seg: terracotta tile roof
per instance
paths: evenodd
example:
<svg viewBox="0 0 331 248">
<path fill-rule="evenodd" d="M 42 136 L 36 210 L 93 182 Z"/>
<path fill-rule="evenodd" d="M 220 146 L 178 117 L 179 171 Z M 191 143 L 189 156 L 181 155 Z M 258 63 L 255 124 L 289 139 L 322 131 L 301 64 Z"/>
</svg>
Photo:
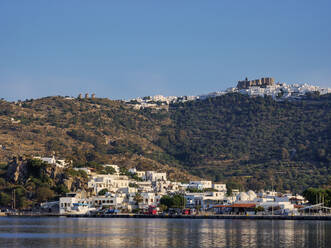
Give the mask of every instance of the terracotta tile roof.
<svg viewBox="0 0 331 248">
<path fill-rule="evenodd" d="M 236 204 L 228 205 L 215 205 L 214 208 L 224 208 L 229 207 L 236 208 L 234 207 L 239 208 L 255 208 L 256 206 L 256 204 L 254 203 L 234 203 Z"/>
<path fill-rule="evenodd" d="M 256 206 L 256 204 L 254 203 L 239 203 L 235 204 L 232 204 L 231 207 L 242 208 L 255 208 Z"/>
<path fill-rule="evenodd" d="M 217 205 L 213 206 L 213 208 L 221 208 L 230 207 L 230 205 Z"/>
</svg>

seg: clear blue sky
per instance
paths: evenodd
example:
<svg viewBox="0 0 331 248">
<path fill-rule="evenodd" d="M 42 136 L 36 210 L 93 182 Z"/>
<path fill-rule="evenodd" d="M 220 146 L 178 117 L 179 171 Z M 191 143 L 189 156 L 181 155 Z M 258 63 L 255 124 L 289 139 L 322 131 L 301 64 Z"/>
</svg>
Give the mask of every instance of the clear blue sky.
<svg viewBox="0 0 331 248">
<path fill-rule="evenodd" d="M 331 1 L 282 0 L 278 1 L 270 0 L 218 0 L 183 0 L 151 1 L 71 0 L 0 0 L 0 97 L 10 100 L 33 98 L 54 95 L 70 95 L 75 96 L 79 93 L 95 92 L 97 96 L 115 99 L 127 99 L 140 96 L 160 94 L 167 95 L 194 95 L 226 89 L 245 77 L 256 78 L 263 76 L 272 76 L 277 81 L 292 83 L 297 82 L 307 82 L 331 88 Z"/>
</svg>

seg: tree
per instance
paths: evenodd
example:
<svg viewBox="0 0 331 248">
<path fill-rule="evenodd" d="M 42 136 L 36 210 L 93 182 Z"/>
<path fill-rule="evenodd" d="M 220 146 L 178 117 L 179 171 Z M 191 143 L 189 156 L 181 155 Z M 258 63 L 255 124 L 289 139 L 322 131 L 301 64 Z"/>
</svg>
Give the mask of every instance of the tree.
<svg viewBox="0 0 331 248">
<path fill-rule="evenodd" d="M 47 201 L 53 199 L 55 195 L 54 193 L 55 192 L 50 189 L 51 188 L 45 187 L 39 187 L 36 192 L 36 197 L 38 201 L 38 202 L 42 202 Z"/>
<path fill-rule="evenodd" d="M 317 151 L 317 155 L 318 159 L 322 161 L 325 160 L 326 154 L 326 153 L 325 149 L 318 149 Z"/>
<path fill-rule="evenodd" d="M 287 149 L 286 148 L 282 148 L 281 153 L 282 159 L 286 159 L 285 160 L 289 158 L 289 153 Z"/>
<path fill-rule="evenodd" d="M 62 196 L 69 192 L 69 191 L 66 185 L 62 184 L 58 185 L 57 185 L 54 190 L 55 190 L 55 191 L 58 195 Z"/>
<path fill-rule="evenodd" d="M 125 175 L 129 176 L 130 174 L 128 170 L 124 167 L 120 167 L 120 175 Z"/>
<path fill-rule="evenodd" d="M 186 202 L 186 200 L 184 196 L 180 194 L 175 194 L 177 195 L 174 195 L 172 200 L 173 202 L 173 203 L 172 207 L 184 209 L 182 208 L 185 208 Z"/>
<path fill-rule="evenodd" d="M 167 208 L 164 210 L 170 209 L 168 208 L 172 207 L 173 204 L 172 197 L 168 195 L 164 195 L 160 200 L 160 204 L 166 207 Z"/>
<path fill-rule="evenodd" d="M 135 197 L 134 195 L 134 200 L 136 203 L 136 205 L 140 205 L 138 204 L 143 201 L 143 198 L 141 194 L 140 193 L 136 193 Z"/>
<path fill-rule="evenodd" d="M 162 198 L 160 200 L 160 204 L 166 206 L 166 209 L 173 208 L 185 208 L 186 202 L 186 200 L 184 196 L 180 194 L 176 194 L 172 196 L 166 195 L 162 196 Z"/>
<path fill-rule="evenodd" d="M 7 194 L 3 192 L 0 192 L 0 206 L 5 207 L 6 207 L 10 206 L 11 202 L 11 198 L 10 195 Z"/>
<path fill-rule="evenodd" d="M 49 166 L 48 163 L 41 161 L 43 160 L 37 159 L 30 159 L 27 161 L 27 165 L 29 176 L 31 176 L 37 179 L 42 183 L 50 183 L 50 179 L 51 180 L 47 173 L 46 168 Z"/>
<path fill-rule="evenodd" d="M 0 187 L 2 187 L 6 186 L 6 180 L 4 178 L 0 178 Z"/>
<path fill-rule="evenodd" d="M 232 188 L 228 187 L 227 186 L 227 191 L 226 195 L 228 196 L 232 196 Z"/>
<path fill-rule="evenodd" d="M 105 188 L 101 190 L 98 192 L 99 197 L 100 196 L 105 195 L 108 191 L 109 190 Z"/>
<path fill-rule="evenodd" d="M 326 206 L 331 207 L 331 191 L 330 189 L 312 188 L 308 188 L 303 192 L 303 196 L 312 204 L 316 204 L 319 203 L 324 202 Z"/>
<path fill-rule="evenodd" d="M 115 172 L 116 172 L 114 168 L 112 167 L 107 166 L 106 168 L 105 166 L 104 172 L 105 170 L 105 174 L 115 174 Z"/>
<path fill-rule="evenodd" d="M 167 210 L 169 208 L 165 205 L 161 204 L 158 205 L 160 206 L 158 206 L 161 212 L 163 212 Z"/>
</svg>

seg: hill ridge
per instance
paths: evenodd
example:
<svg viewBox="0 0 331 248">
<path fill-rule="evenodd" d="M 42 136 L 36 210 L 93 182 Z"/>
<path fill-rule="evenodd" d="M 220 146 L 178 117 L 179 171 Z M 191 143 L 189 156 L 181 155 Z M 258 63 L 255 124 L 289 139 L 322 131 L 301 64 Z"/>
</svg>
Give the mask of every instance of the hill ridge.
<svg viewBox="0 0 331 248">
<path fill-rule="evenodd" d="M 137 110 L 131 108 L 125 102 L 99 98 L 91 99 L 66 99 L 62 97 L 50 97 L 14 103 L 0 101 L 0 146 L 0 160 L 6 163 L 16 154 L 38 155 L 48 155 L 54 152 L 61 157 L 74 160 L 76 167 L 91 163 L 114 163 L 122 166 L 167 171 L 173 179 L 184 181 L 194 177 L 202 177 L 217 181 L 232 183 L 234 187 L 258 189 L 268 188 L 272 179 L 279 190 L 287 190 L 300 191 L 309 186 L 330 185 L 330 138 L 331 98 L 330 94 L 323 95 L 309 94 L 304 99 L 292 102 L 286 101 L 279 102 L 267 96 L 254 98 L 238 93 L 232 93 L 201 100 L 170 104 L 168 111 L 164 110 L 145 109 Z M 288 179 L 281 175 L 288 174 Z"/>
</svg>

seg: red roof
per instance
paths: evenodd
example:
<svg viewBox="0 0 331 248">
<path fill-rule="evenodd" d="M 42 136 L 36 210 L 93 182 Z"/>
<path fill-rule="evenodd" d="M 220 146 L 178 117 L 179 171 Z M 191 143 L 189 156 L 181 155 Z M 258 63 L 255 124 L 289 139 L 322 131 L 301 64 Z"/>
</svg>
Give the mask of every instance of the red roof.
<svg viewBox="0 0 331 248">
<path fill-rule="evenodd" d="M 255 208 L 256 206 L 256 204 L 252 203 L 239 203 L 231 205 L 231 207 L 242 208 Z"/>
<path fill-rule="evenodd" d="M 216 205 L 212 207 L 216 208 L 221 208 L 230 207 L 230 205 Z"/>
<path fill-rule="evenodd" d="M 214 208 L 224 208 L 228 207 L 235 208 L 255 208 L 256 206 L 256 204 L 254 203 L 234 203 L 236 204 L 228 205 L 215 205 Z"/>
</svg>

